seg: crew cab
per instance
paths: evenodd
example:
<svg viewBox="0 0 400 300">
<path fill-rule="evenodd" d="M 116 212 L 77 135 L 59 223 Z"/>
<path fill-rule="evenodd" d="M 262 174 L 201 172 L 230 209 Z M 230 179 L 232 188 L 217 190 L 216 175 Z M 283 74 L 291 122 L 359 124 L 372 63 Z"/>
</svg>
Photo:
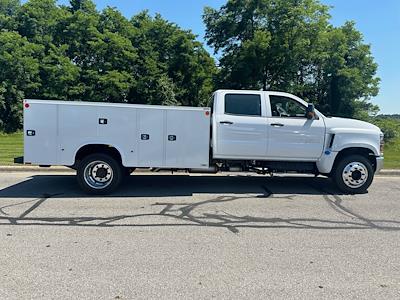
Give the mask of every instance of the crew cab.
<svg viewBox="0 0 400 300">
<path fill-rule="evenodd" d="M 371 186 L 374 176 L 383 167 L 383 134 L 379 128 L 371 124 L 356 120 L 326 117 L 312 105 L 289 93 L 268 91 L 218 90 L 212 96 L 209 108 L 153 106 L 146 105 L 36 100 L 24 99 L 24 163 L 44 166 L 59 165 L 67 166 L 77 170 L 78 183 L 85 192 L 95 194 L 107 194 L 116 190 L 124 177 L 131 174 L 136 168 L 183 170 L 190 172 L 217 172 L 221 171 L 254 172 L 259 174 L 288 173 L 305 173 L 332 177 L 341 191 L 347 193 L 363 193 Z"/>
</svg>

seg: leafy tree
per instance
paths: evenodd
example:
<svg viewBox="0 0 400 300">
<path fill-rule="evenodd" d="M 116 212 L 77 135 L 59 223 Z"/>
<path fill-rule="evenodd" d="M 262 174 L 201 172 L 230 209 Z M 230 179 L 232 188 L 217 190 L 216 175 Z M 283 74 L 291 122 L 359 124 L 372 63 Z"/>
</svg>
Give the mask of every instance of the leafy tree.
<svg viewBox="0 0 400 300">
<path fill-rule="evenodd" d="M 57 48 L 55 45 L 50 45 L 49 49 L 45 56 L 42 59 L 40 63 L 40 77 L 43 83 L 41 88 L 35 93 L 35 97 L 43 99 L 51 99 L 68 100 L 77 97 L 82 91 L 78 83 L 80 68 L 71 61 L 65 54 L 67 49 L 67 45 L 63 45 Z"/>
<path fill-rule="evenodd" d="M 18 26 L 18 31 L 20 35 L 26 37 L 31 42 L 44 45 L 47 45 L 53 41 L 57 24 L 61 17 L 62 11 L 56 4 L 56 0 L 31 0 L 22 6 L 18 12 L 17 18 Z"/>
<path fill-rule="evenodd" d="M 19 10 L 21 5 L 19 0 L 4 0 L 0 1 L 0 30 L 5 31 L 12 31 L 16 29 L 17 24 L 15 16 L 16 16 Z"/>
<path fill-rule="evenodd" d="M 0 4 L 0 130 L 12 131 L 21 128 L 21 101 L 23 97 L 31 98 L 134 103 L 176 105 L 203 105 L 213 89 L 212 77 L 216 70 L 214 61 L 192 33 L 181 29 L 176 25 L 165 20 L 158 15 L 153 18 L 144 12 L 128 20 L 116 9 L 108 7 L 100 12 L 91 0 L 71 0 L 69 6 L 58 6 L 55 0 L 29 0 L 22 5 L 16 0 L 3 0 Z"/>
<path fill-rule="evenodd" d="M 109 31 L 107 32 L 117 33 L 124 37 L 128 38 L 132 38 L 136 33 L 136 28 L 134 28 L 132 23 L 127 19 L 115 8 L 107 7 L 101 12 L 98 27 L 100 32 L 104 32 Z"/>
<path fill-rule="evenodd" d="M 22 5 L 18 0 L 2 0 L 0 7 L 0 130 L 12 131 L 21 128 L 22 97 L 31 98 L 134 103 L 173 105 L 201 105 L 205 104 L 213 88 L 213 76 L 217 71 L 213 58 L 209 55 L 191 32 L 183 30 L 173 23 L 168 22 L 158 15 L 152 17 L 146 12 L 141 13 L 129 20 L 116 9 L 108 7 L 102 11 L 97 11 L 92 0 L 71 0 L 69 6 L 58 6 L 56 0 L 29 0 Z"/>
<path fill-rule="evenodd" d="M 376 125 L 381 129 L 384 134 L 385 142 L 390 142 L 395 139 L 400 137 L 400 120 L 392 118 L 382 118 L 378 117 L 376 118 L 372 118 L 368 119 L 368 121 Z"/>
<path fill-rule="evenodd" d="M 28 95 L 40 87 L 39 68 L 39 61 L 36 57 L 38 52 L 42 51 L 42 47 L 29 42 L 25 38 L 14 32 L 0 32 L 0 122 L 0 131 L 12 132 L 20 128 L 22 115 L 22 101 L 24 96 Z"/>
<path fill-rule="evenodd" d="M 87 12 L 90 13 L 94 13 L 96 10 L 95 4 L 90 0 L 71 0 L 70 3 L 70 11 L 74 12 L 81 11 Z"/>
<path fill-rule="evenodd" d="M 206 9 L 204 17 L 207 28 L 206 40 L 221 57 L 218 70 L 213 59 L 191 31 L 185 30 L 157 15 L 153 17 L 145 11 L 128 20 L 118 10 L 109 7 L 99 12 L 91 0 L 71 0 L 69 6 L 59 6 L 55 0 L 29 0 L 22 5 L 19 0 L 1 0 L 0 5 L 0 130 L 12 131 L 21 128 L 22 97 L 32 98 L 195 106 L 205 105 L 215 87 L 260 89 L 265 88 L 289 91 L 317 102 L 320 108 L 326 113 L 369 118 L 368 114 L 378 109 L 369 102 L 370 97 L 377 94 L 379 81 L 375 76 L 377 67 L 371 55 L 369 46 L 364 44 L 362 36 L 351 22 L 337 28 L 329 24 L 328 8 L 316 0 L 230 0 L 220 10 Z"/>
<path fill-rule="evenodd" d="M 17 29 L 20 34 L 28 39 L 28 41 L 37 45 L 41 45 L 41 51 L 38 51 L 35 58 L 39 61 L 39 82 L 45 84 L 40 84 L 37 89 L 29 92 L 28 97 L 47 99 L 68 99 L 72 96 L 76 95 L 79 91 L 76 85 L 79 73 L 79 67 L 74 64 L 66 55 L 68 46 L 64 44 L 57 44 L 56 40 L 59 28 L 59 24 L 71 14 L 68 11 L 56 5 L 56 0 L 31 0 L 23 5 L 18 12 L 16 17 L 18 25 Z"/>
<path fill-rule="evenodd" d="M 322 64 L 325 71 L 325 75 L 323 79 L 324 87 L 328 92 L 327 97 L 320 99 L 320 104 L 327 108 L 326 110 L 346 116 L 356 116 L 363 112 L 367 112 L 375 114 L 379 111 L 377 107 L 368 102 L 369 98 L 377 95 L 379 91 L 379 85 L 380 79 L 375 76 L 377 71 L 377 65 L 372 57 L 369 45 L 364 44 L 362 34 L 355 29 L 353 22 L 348 22 L 340 28 L 330 28 L 328 39 L 327 47 L 325 51 L 327 57 Z"/>
<path fill-rule="evenodd" d="M 140 77 L 149 78 L 138 85 L 139 88 L 133 91 L 133 98 L 142 98 L 141 93 L 146 90 L 146 97 L 156 98 L 149 103 L 156 103 L 155 99 L 159 97 L 155 82 L 161 81 L 164 85 L 168 84 L 174 91 L 176 102 L 182 105 L 189 105 L 193 106 L 204 105 L 207 101 L 213 89 L 212 78 L 216 71 L 214 61 L 191 32 L 182 30 L 178 26 L 163 19 L 158 14 L 152 19 L 146 11 L 132 18 L 131 22 L 136 29 L 136 34 L 131 42 L 138 47 L 139 61 L 138 71 Z M 153 85 L 149 85 L 147 89 L 144 85 L 146 81 L 153 82 Z M 151 80 L 149 77 L 157 80 Z M 164 80 L 167 78 L 171 80 Z"/>
<path fill-rule="evenodd" d="M 367 101 L 377 94 L 379 81 L 375 76 L 377 67 L 372 58 L 369 46 L 364 44 L 362 35 L 356 30 L 353 23 L 346 23 L 343 27 L 336 28 L 329 24 L 329 8 L 316 0 L 230 0 L 218 10 L 206 8 L 204 14 L 204 21 L 207 27 L 206 36 L 207 41 L 221 57 L 220 61 L 221 71 L 217 81 L 219 87 L 281 90 L 291 92 L 316 102 L 321 110 L 326 113 L 353 117 L 357 109 L 374 111 L 375 107 Z"/>
<path fill-rule="evenodd" d="M 2 0 L 0 3 L 0 13 L 4 15 L 10 16 L 15 16 L 20 7 L 20 0 Z"/>
<path fill-rule="evenodd" d="M 133 82 L 134 69 L 136 62 L 136 50 L 131 43 L 129 39 L 116 32 L 112 32 L 107 29 L 104 22 L 100 23 L 101 15 L 97 13 L 88 13 L 82 10 L 77 10 L 64 21 L 62 32 L 63 36 L 58 37 L 57 42 L 63 45 L 69 45 L 66 54 L 74 64 L 80 68 L 79 78 L 78 80 L 81 92 L 75 95 L 74 100 L 106 101 L 109 102 L 127 102 L 127 97 L 130 87 Z M 128 20 L 124 24 L 129 24 Z"/>
</svg>

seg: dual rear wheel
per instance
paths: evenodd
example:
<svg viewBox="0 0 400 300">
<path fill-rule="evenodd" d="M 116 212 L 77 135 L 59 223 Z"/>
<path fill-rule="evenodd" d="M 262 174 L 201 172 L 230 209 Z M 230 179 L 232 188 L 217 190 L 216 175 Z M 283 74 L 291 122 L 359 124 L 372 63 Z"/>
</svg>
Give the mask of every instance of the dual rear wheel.
<svg viewBox="0 0 400 300">
<path fill-rule="evenodd" d="M 77 170 L 77 179 L 80 186 L 85 192 L 91 194 L 104 195 L 112 193 L 121 183 L 124 177 L 128 174 L 130 174 L 119 162 L 109 155 L 99 153 L 97 154 L 93 154 L 86 157 L 79 163 Z"/>
</svg>

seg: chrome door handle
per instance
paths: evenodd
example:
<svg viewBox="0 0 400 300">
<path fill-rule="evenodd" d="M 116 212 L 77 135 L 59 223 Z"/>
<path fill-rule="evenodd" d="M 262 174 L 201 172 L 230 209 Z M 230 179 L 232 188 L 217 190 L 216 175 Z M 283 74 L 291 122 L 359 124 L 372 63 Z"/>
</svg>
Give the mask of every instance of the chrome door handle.
<svg viewBox="0 0 400 300">
<path fill-rule="evenodd" d="M 278 123 L 272 123 L 271 126 L 274 127 L 284 127 L 284 124 Z"/>
<path fill-rule="evenodd" d="M 230 121 L 221 121 L 220 124 L 229 125 L 233 125 L 234 123 Z"/>
</svg>

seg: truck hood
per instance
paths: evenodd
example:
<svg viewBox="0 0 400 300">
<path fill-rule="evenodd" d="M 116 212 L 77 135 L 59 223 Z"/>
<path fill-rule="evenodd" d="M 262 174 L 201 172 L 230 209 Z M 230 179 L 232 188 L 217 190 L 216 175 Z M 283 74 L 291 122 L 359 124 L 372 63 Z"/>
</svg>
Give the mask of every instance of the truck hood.
<svg viewBox="0 0 400 300">
<path fill-rule="evenodd" d="M 364 131 L 373 131 L 378 133 L 382 133 L 379 127 L 376 126 L 370 123 L 358 120 L 352 119 L 333 117 L 329 117 L 331 118 L 326 117 L 325 120 L 325 124 L 328 132 L 337 131 L 337 130 L 352 131 L 352 130 L 357 131 L 361 130 Z"/>
</svg>

